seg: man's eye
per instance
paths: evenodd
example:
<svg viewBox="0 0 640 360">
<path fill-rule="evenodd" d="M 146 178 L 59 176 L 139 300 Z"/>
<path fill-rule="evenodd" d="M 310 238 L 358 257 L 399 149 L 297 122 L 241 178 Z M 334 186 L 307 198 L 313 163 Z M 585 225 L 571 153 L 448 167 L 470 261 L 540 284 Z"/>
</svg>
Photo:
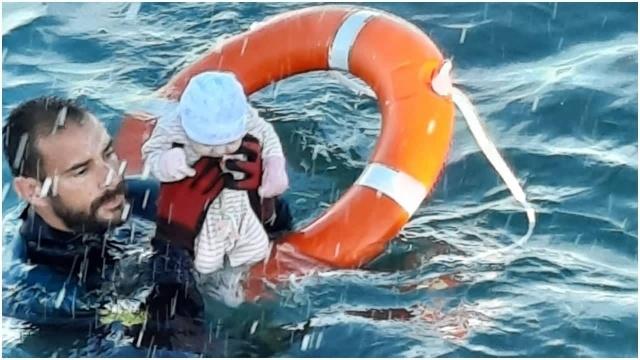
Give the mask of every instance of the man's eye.
<svg viewBox="0 0 640 360">
<path fill-rule="evenodd" d="M 76 176 L 81 176 L 85 174 L 86 174 L 87 170 L 87 169 L 88 168 L 84 167 L 79 169 L 73 174 Z"/>
</svg>

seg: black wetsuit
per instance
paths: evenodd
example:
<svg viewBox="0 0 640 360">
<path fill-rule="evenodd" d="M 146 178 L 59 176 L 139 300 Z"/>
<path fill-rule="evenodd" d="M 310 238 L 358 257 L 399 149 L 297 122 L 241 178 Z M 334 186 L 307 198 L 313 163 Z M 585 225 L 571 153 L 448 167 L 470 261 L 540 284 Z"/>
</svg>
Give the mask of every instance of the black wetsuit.
<svg viewBox="0 0 640 360">
<path fill-rule="evenodd" d="M 120 357 L 159 356 L 198 356 L 203 353 L 209 356 L 271 355 L 266 353 L 233 346 L 234 340 L 219 334 L 204 321 L 204 306 L 191 272 L 192 260 L 188 252 L 153 237 L 153 223 L 156 213 L 155 201 L 160 185 L 152 180 L 127 179 L 127 198 L 131 206 L 131 216 L 126 223 L 103 234 L 85 234 L 64 232 L 52 228 L 27 206 L 18 210 L 14 216 L 5 218 L 5 233 L 3 239 L 3 316 L 24 321 L 37 327 L 40 336 L 60 339 L 61 347 L 67 339 L 76 339 L 65 345 L 75 350 L 56 354 L 60 356 L 116 356 Z M 290 227 L 290 217 L 285 203 L 277 205 L 283 216 L 274 230 Z M 5 356 L 49 356 L 57 350 L 34 354 L 23 354 L 19 348 L 2 350 Z M 275 349 L 271 344 L 262 350 Z"/>
</svg>

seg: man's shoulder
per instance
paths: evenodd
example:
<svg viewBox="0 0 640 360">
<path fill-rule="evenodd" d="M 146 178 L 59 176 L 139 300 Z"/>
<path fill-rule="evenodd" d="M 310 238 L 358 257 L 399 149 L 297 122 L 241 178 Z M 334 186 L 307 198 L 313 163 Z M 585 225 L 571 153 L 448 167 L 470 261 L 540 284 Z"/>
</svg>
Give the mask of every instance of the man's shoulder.
<svg viewBox="0 0 640 360">
<path fill-rule="evenodd" d="M 3 231 L 2 246 L 3 252 L 2 256 L 3 280 L 6 276 L 7 270 L 10 270 L 15 263 L 25 262 L 26 256 L 26 248 L 24 240 L 20 234 L 20 229 L 23 223 L 23 216 L 27 210 L 27 204 L 21 203 L 4 214 L 3 223 Z"/>
<path fill-rule="evenodd" d="M 7 305 L 14 303 L 11 301 L 16 295 L 16 291 L 23 293 L 22 289 L 28 289 L 27 293 L 32 293 L 31 288 L 36 287 L 39 289 L 58 288 L 64 283 L 68 275 L 57 271 L 45 264 L 31 264 L 28 259 L 27 250 L 27 239 L 24 238 L 20 231 L 24 221 L 21 216 L 24 211 L 26 211 L 26 206 L 18 206 L 10 211 L 3 220 L 3 253 L 2 268 L 3 310 L 6 301 Z"/>
<path fill-rule="evenodd" d="M 157 210 L 156 202 L 160 188 L 160 184 L 158 180 L 148 177 L 145 178 L 141 176 L 130 176 L 125 179 L 127 191 L 126 197 L 131 207 L 131 214 L 136 217 L 140 217 L 154 222 Z"/>
</svg>

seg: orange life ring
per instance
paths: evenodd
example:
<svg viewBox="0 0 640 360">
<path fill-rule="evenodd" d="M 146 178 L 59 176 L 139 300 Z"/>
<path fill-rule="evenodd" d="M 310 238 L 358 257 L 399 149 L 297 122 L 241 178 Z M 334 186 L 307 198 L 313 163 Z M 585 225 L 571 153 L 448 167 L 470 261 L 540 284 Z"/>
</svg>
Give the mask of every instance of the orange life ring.
<svg viewBox="0 0 640 360">
<path fill-rule="evenodd" d="M 450 98 L 437 95 L 430 87 L 432 78 L 443 63 L 443 57 L 432 41 L 420 30 L 402 19 L 377 11 L 355 7 L 333 6 L 319 6 L 280 15 L 226 41 L 174 76 L 158 93 L 163 97 L 177 101 L 191 77 L 204 71 L 219 70 L 234 72 L 248 95 L 285 77 L 310 71 L 336 69 L 345 70 L 365 81 L 376 93 L 382 118 L 381 134 L 368 164 L 360 178 L 329 210 L 307 227 L 287 235 L 278 243 L 292 246 L 299 253 L 334 267 L 353 268 L 368 262 L 383 252 L 385 247 L 400 231 L 436 183 L 445 162 L 453 132 L 454 107 Z M 128 116 L 123 122 L 116 144 L 120 156 L 128 161 L 130 174 L 141 172 L 140 147 L 150 132 L 154 122 L 142 122 L 136 116 Z M 254 278 L 262 276 L 272 278 L 286 271 L 294 271 L 277 260 L 277 251 L 273 251 L 269 261 L 255 267 L 252 273 Z"/>
</svg>

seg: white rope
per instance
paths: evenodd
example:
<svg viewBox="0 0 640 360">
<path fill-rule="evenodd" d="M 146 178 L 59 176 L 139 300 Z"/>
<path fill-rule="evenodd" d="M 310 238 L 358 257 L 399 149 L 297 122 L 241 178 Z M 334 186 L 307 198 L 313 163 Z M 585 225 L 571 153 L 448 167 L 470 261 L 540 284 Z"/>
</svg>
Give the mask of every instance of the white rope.
<svg viewBox="0 0 640 360">
<path fill-rule="evenodd" d="M 510 191 L 513 197 L 523 206 L 529 223 L 527 233 L 517 241 L 506 247 L 493 251 L 482 253 L 471 258 L 465 258 L 466 261 L 474 260 L 488 256 L 495 253 L 508 251 L 517 247 L 521 247 L 526 244 L 533 232 L 536 222 L 535 210 L 527 200 L 525 193 L 515 176 L 486 134 L 475 111 L 473 106 L 466 95 L 459 89 L 452 87 L 452 98 L 457 107 L 461 112 L 476 142 L 485 156 L 500 176 Z"/>
<path fill-rule="evenodd" d="M 452 64 L 447 59 L 432 80 L 431 84 L 433 91 L 442 96 L 451 96 L 454 103 L 461 112 L 478 146 L 505 183 L 512 195 L 524 208 L 528 221 L 528 229 L 525 235 L 510 245 L 499 249 L 487 251 L 471 257 L 466 257 L 447 255 L 447 256 L 466 262 L 480 259 L 501 252 L 509 251 L 515 248 L 524 246 L 532 235 L 536 222 L 535 210 L 527 200 L 525 193 L 517 179 L 485 132 L 471 102 L 463 92 L 451 85 L 450 74 Z M 375 98 L 375 95 L 371 90 L 356 83 L 339 72 L 335 71 L 330 74 L 338 81 L 358 94 L 364 94 Z"/>
<path fill-rule="evenodd" d="M 466 95 L 460 90 L 451 85 L 450 74 L 452 66 L 450 61 L 446 60 L 437 74 L 432 80 L 432 87 L 435 92 L 442 96 L 446 96 L 451 95 L 454 103 L 461 113 L 476 142 L 483 153 L 500 176 L 510 191 L 512 195 L 524 208 L 528 221 L 528 229 L 525 235 L 510 245 L 499 249 L 487 251 L 471 257 L 458 257 L 464 262 L 469 262 L 502 252 L 506 252 L 518 247 L 524 246 L 531 236 L 533 232 L 536 222 L 535 210 L 527 200 L 525 192 L 520 185 L 518 180 L 504 160 L 493 143 L 489 138 L 483 128 L 473 105 Z"/>
</svg>

